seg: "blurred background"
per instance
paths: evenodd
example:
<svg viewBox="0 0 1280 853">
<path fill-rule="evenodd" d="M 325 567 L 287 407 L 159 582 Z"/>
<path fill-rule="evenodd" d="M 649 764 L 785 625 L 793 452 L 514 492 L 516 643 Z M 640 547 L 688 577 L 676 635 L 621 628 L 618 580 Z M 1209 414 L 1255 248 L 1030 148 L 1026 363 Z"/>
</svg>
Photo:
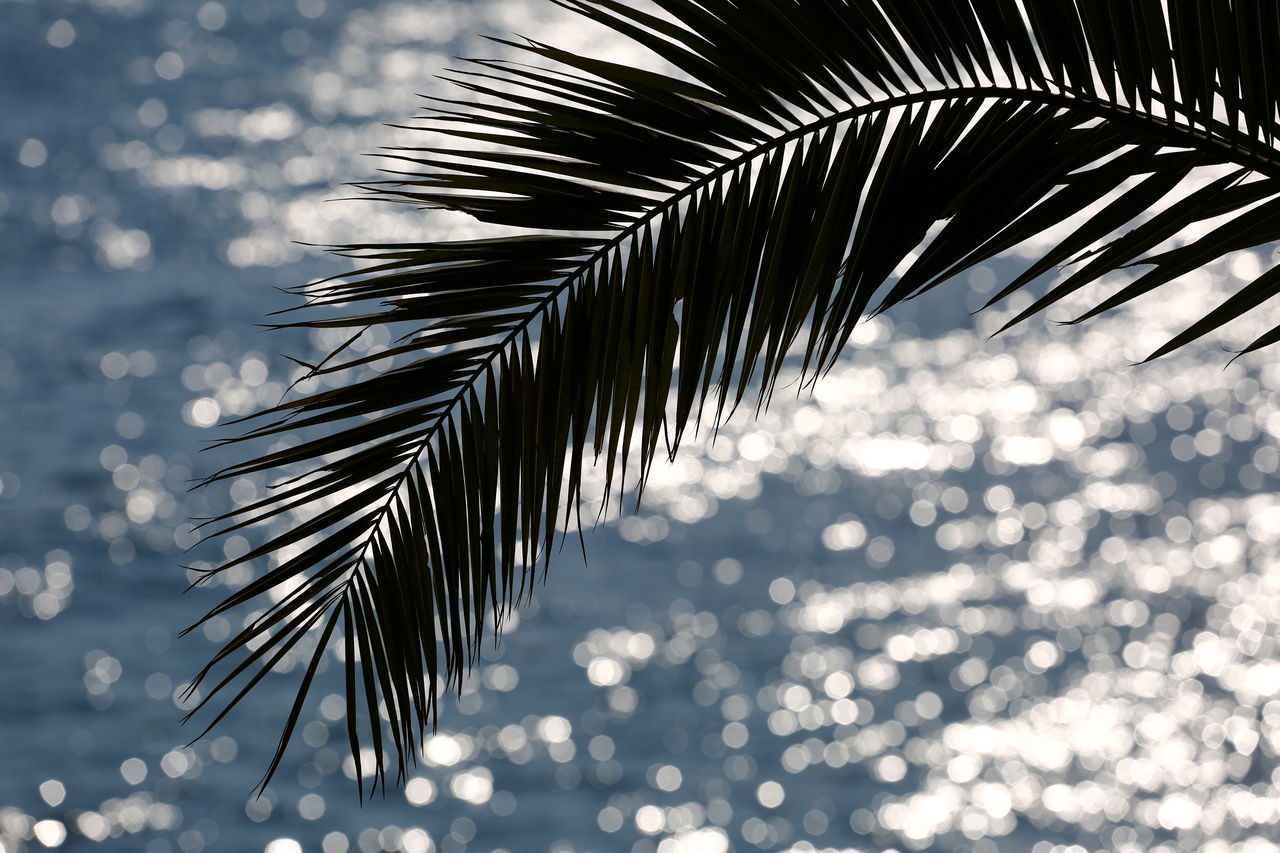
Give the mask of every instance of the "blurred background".
<svg viewBox="0 0 1280 853">
<path fill-rule="evenodd" d="M 228 590 L 191 591 L 180 563 L 243 553 L 251 543 L 239 536 L 196 548 L 190 519 L 252 500 L 264 483 L 249 479 L 191 495 L 187 487 L 239 453 L 198 452 L 231 419 L 277 401 L 294 373 L 279 351 L 305 358 L 335 341 L 254 329 L 265 313 L 294 304 L 276 290 L 344 267 L 303 243 L 448 239 L 478 234 L 466 219 L 341 199 L 343 181 L 372 178 L 378 163 L 359 155 L 416 139 L 385 124 L 415 115 L 453 55 L 495 55 L 479 33 L 519 34 L 626 58 L 626 49 L 580 27 L 547 0 L 393 2 L 328 0 L 0 0 L 0 687 L 0 853 L 34 850 L 206 851 L 601 851 L 719 853 L 730 850 L 1149 851 L 1274 852 L 1280 818 L 1279 501 L 1272 491 L 1280 453 L 1280 369 L 1273 350 L 1227 363 L 1265 317 L 1145 367 L 1130 366 L 1267 259 L 1246 251 L 1191 278 L 1177 291 L 1074 329 L 1042 321 L 986 339 L 1021 302 L 969 317 L 1020 259 L 978 269 L 936 296 L 862 325 L 840 365 L 810 394 L 785 378 L 768 413 L 695 438 L 676 462 L 655 472 L 640 512 L 611 519 L 588 538 L 589 566 L 566 547 L 545 586 L 447 709 L 407 788 L 358 805 L 334 672 L 323 678 L 279 773 L 262 799 L 247 799 L 267 763 L 299 672 L 276 675 L 212 734 L 189 747 L 179 690 L 237 625 L 222 617 L 182 640 L 176 636 Z"/>
</svg>

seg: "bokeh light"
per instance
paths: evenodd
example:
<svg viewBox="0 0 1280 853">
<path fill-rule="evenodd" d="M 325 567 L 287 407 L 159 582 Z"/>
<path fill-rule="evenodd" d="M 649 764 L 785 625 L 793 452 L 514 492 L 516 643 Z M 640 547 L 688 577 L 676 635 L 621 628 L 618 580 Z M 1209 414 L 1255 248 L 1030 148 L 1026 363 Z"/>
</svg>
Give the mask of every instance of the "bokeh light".
<svg viewBox="0 0 1280 853">
<path fill-rule="evenodd" d="M 195 552 L 195 520 L 261 499 L 274 483 L 260 476 L 238 477 L 223 490 L 188 491 L 221 457 L 196 452 L 235 420 L 278 402 L 304 370 L 274 353 L 308 356 L 343 342 L 340 333 L 260 337 L 248 325 L 286 304 L 273 288 L 336 272 L 309 244 L 470 238 L 482 232 L 469 218 L 329 200 L 374 169 L 360 154 L 421 138 L 385 125 L 414 115 L 452 55 L 492 55 L 477 34 L 508 31 L 642 65 L 647 60 L 571 26 L 554 4 L 521 0 L 0 2 L 0 35 L 10 108 L 0 143 L 0 241 L 10 262 L 0 353 L 0 462 L 0 593 L 5 679 L 17 700 L 0 703 L 0 853 L 50 848 L 196 853 L 221 850 L 443 853 L 538 850 L 691 853 L 907 850 L 1275 852 L 1280 814 L 1280 497 L 1280 369 L 1268 352 L 1226 360 L 1266 325 L 1251 318 L 1153 365 L 1127 367 L 1269 261 L 1245 251 L 1190 277 L 1176 293 L 1070 329 L 1034 322 L 986 340 L 1027 303 L 1020 297 L 965 320 L 1016 267 L 1016 256 L 973 270 L 956 286 L 861 325 L 833 371 L 800 396 L 779 392 L 765 414 L 701 427 L 674 461 L 655 464 L 640 509 L 617 518 L 601 470 L 584 476 L 584 519 L 605 512 L 585 567 L 566 548 L 532 606 L 506 615 L 506 636 L 444 702 L 439 730 L 426 741 L 401 794 L 357 805 L 352 780 L 371 778 L 381 744 L 363 742 L 351 758 L 335 648 L 277 779 L 259 799 L 245 799 L 273 749 L 305 648 L 284 656 L 258 698 L 202 741 L 176 722 L 198 700 L 184 691 L 204 659 L 258 614 L 224 613 L 181 642 L 174 638 L 223 592 L 243 587 L 271 565 L 255 559 L 220 577 L 212 594 L 180 591 L 215 559 L 247 555 L 264 531 L 252 529 Z M 351 344 L 355 353 L 380 354 L 391 335 L 374 329 Z M 300 387 L 312 392 L 353 377 L 340 373 Z M 778 389 L 802 386 L 793 364 Z"/>
</svg>

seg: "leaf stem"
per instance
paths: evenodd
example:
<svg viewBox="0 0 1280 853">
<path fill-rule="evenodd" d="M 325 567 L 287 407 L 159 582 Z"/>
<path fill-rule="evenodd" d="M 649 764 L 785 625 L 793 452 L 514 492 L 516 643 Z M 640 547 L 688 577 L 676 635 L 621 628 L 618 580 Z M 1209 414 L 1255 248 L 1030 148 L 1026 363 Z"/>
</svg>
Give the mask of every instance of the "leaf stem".
<svg viewBox="0 0 1280 853">
<path fill-rule="evenodd" d="M 379 534 L 380 525 L 398 498 L 407 478 L 450 415 L 494 361 L 538 318 L 545 318 L 548 310 L 575 281 L 659 216 L 670 211 L 685 199 L 747 163 L 804 137 L 840 123 L 885 110 L 946 100 L 979 98 L 1031 102 L 1083 112 L 1090 116 L 1152 127 L 1173 146 L 1180 145 L 1215 152 L 1273 178 L 1280 178 L 1280 160 L 1255 148 L 1259 141 L 1215 120 L 1214 133 L 1161 116 L 1098 98 L 1092 94 L 1066 89 L 1059 91 L 991 85 L 922 90 L 855 105 L 793 128 L 713 168 L 635 218 L 589 256 L 493 346 L 492 351 L 476 365 L 473 377 L 467 380 L 436 416 L 436 423 L 419 442 L 376 514 L 366 539 L 351 563 L 351 576 L 342 583 L 349 585 L 358 568 L 368 569 L 367 552 Z"/>
</svg>

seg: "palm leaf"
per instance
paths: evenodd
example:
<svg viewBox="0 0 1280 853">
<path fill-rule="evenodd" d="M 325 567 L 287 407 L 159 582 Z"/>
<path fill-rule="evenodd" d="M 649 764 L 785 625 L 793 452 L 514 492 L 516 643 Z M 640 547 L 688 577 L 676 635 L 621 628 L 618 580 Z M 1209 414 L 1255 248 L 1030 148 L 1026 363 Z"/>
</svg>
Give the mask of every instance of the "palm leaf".
<svg viewBox="0 0 1280 853">
<path fill-rule="evenodd" d="M 509 42 L 529 63 L 479 60 L 451 78 L 477 100 L 440 100 L 430 125 L 452 143 L 394 150 L 391 178 L 361 185 L 380 199 L 468 213 L 482 221 L 533 233 L 464 242 L 348 245 L 335 250 L 366 265 L 349 275 L 297 288 L 307 313 L 283 325 L 348 330 L 348 344 L 374 325 L 397 329 L 394 347 L 351 357 L 342 346 L 309 372 L 315 378 L 394 358 L 393 368 L 289 400 L 256 416 L 238 441 L 301 431 L 306 437 L 220 471 L 210 481 L 302 467 L 264 499 L 221 518 L 225 531 L 287 520 L 282 532 L 209 574 L 268 557 L 275 566 L 209 612 L 209 617 L 288 589 L 216 655 L 191 688 L 230 666 L 199 706 L 240 684 L 223 713 L 296 647 L 311 656 L 263 785 L 276 769 L 339 620 L 351 750 L 374 746 L 374 787 L 405 776 L 446 686 L 459 686 L 490 624 L 529 596 L 563 531 L 575 527 L 584 466 L 602 464 L 608 489 L 623 489 L 629 458 L 643 475 L 707 409 L 718 424 L 758 387 L 753 404 L 765 406 L 787 353 L 800 346 L 809 379 L 828 369 L 864 313 L 885 310 L 1088 210 L 1093 215 L 998 293 L 1005 298 L 1061 262 L 1078 261 L 1074 272 L 1013 319 L 1021 321 L 1126 264 L 1151 267 L 1085 316 L 1119 305 L 1233 251 L 1280 239 L 1280 155 L 1275 146 L 1280 90 L 1280 18 L 1272 4 L 1079 0 L 656 0 L 644 9 L 620 0 L 557 0 L 561 5 L 649 50 L 671 70 L 665 74 L 532 42 Z M 1280 288 L 1273 268 L 1155 353 L 1161 355 L 1271 299 Z M 1190 181 L 1224 166 L 1233 170 L 1186 194 Z M 385 757 L 381 717 L 388 719 L 394 762 Z M 1196 234 L 1179 247 L 1149 254 L 1174 237 Z"/>
</svg>

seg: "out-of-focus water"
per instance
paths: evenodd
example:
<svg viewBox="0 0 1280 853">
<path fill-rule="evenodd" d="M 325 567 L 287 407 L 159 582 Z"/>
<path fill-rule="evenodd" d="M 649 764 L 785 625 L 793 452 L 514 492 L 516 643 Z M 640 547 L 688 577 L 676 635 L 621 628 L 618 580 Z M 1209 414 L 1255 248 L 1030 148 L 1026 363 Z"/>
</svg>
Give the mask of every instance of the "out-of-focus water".
<svg viewBox="0 0 1280 853">
<path fill-rule="evenodd" d="M 375 164 L 356 155 L 412 138 L 381 124 L 411 115 L 452 53 L 481 52 L 476 33 L 517 31 L 576 47 L 614 48 L 566 25 L 550 2 L 0 0 L 0 780 L 0 850 L 181 851 L 606 851 L 714 853 L 731 850 L 1275 851 L 1280 815 L 1279 502 L 1280 370 L 1273 351 L 1227 364 L 1221 348 L 1246 342 L 1265 319 L 1145 368 L 1128 367 L 1264 259 L 1246 252 L 1168 295 L 1073 331 L 1039 322 L 987 342 L 1002 313 L 967 317 L 1013 262 L 978 271 L 934 300 L 863 326 L 845 358 L 811 395 L 780 392 L 762 419 L 738 418 L 654 473 L 641 513 L 602 526 L 589 540 L 589 567 L 565 549 L 547 585 L 449 709 L 406 790 L 357 806 L 334 680 L 323 682 L 278 776 L 261 800 L 246 799 L 265 766 L 298 672 L 274 676 L 211 736 L 187 748 L 177 691 L 235 626 L 225 618 L 175 640 L 225 589 L 183 594 L 182 561 L 247 547 L 239 538 L 183 556 L 194 517 L 255 496 L 261 481 L 190 495 L 187 482 L 229 460 L 196 452 L 223 421 L 277 400 L 292 375 L 277 350 L 304 354 L 327 340 L 254 333 L 250 324 L 290 303 L 275 290 L 337 266 L 291 241 L 444 239 L 474 233 L 467 221 L 336 200 L 341 181 L 369 177 Z"/>
</svg>

